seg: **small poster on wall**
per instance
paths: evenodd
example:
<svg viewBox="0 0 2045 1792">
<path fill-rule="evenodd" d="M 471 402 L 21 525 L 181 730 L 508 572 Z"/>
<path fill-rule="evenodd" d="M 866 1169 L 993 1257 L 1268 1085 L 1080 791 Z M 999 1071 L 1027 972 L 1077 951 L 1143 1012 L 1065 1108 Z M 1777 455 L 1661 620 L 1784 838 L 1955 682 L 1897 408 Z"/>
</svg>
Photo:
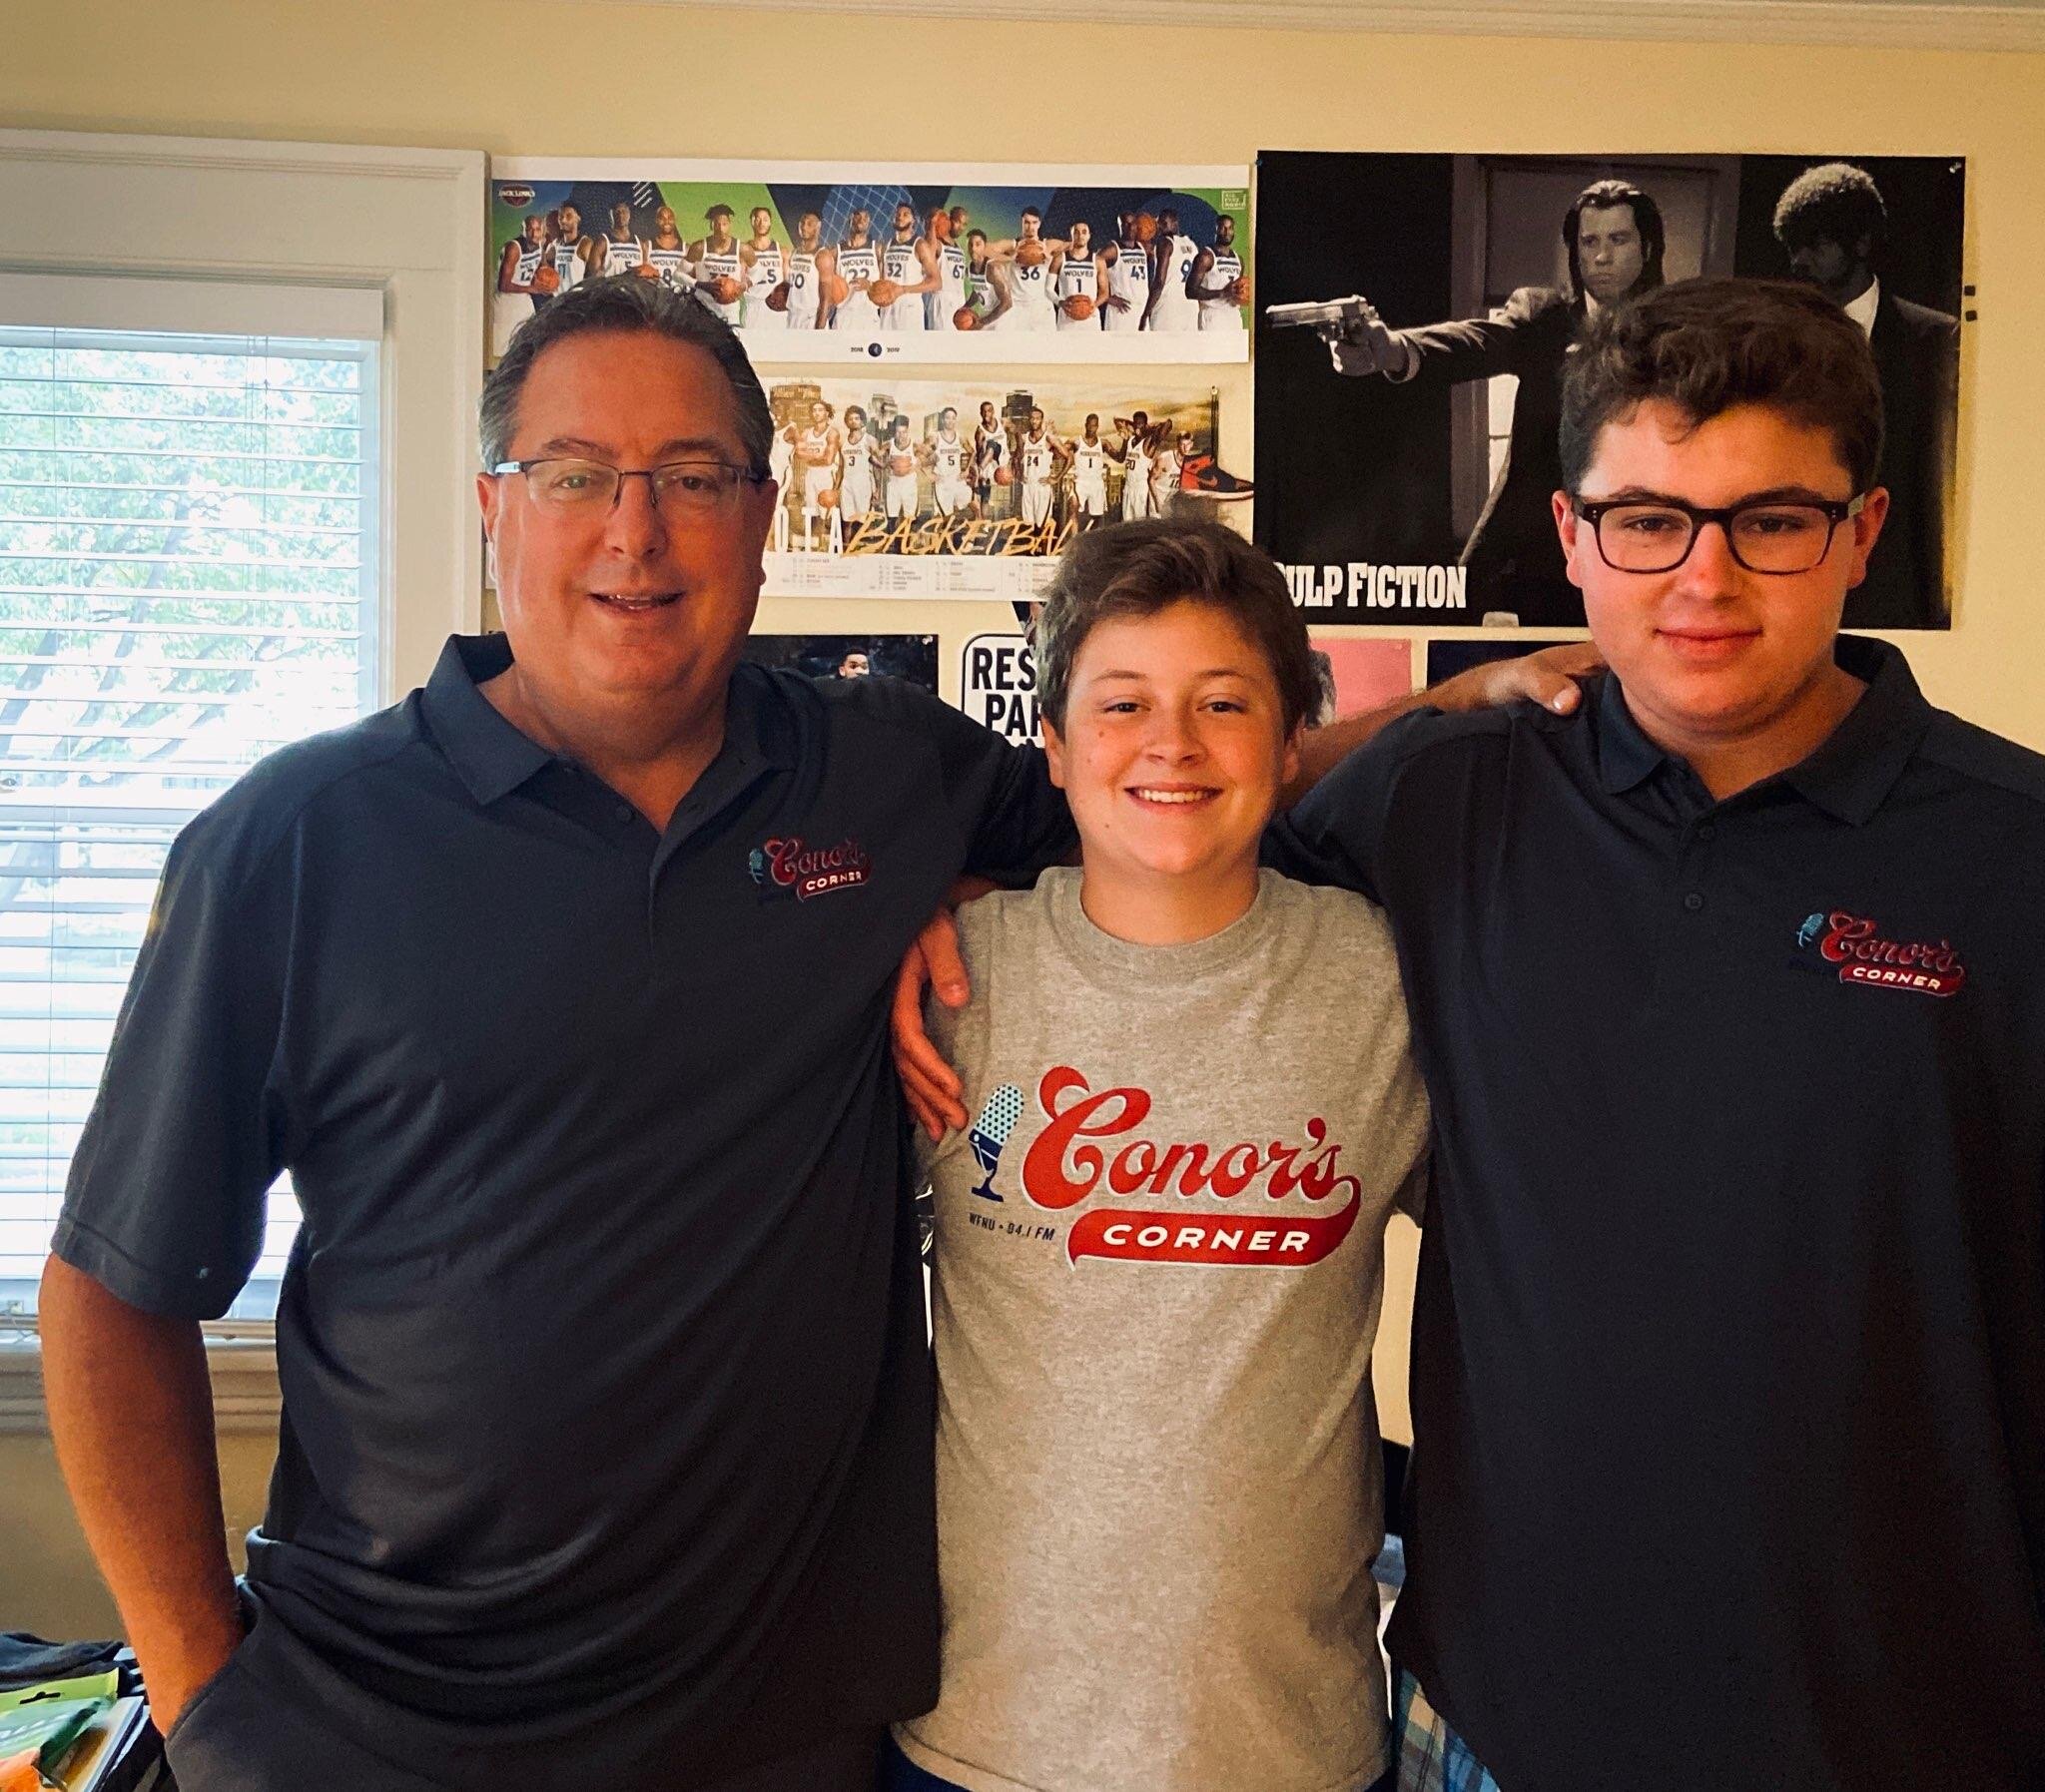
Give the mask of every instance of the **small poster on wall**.
<svg viewBox="0 0 2045 1792">
<path fill-rule="evenodd" d="M 772 595 L 1028 600 L 1049 577 L 1057 552 L 1078 530 L 1205 501 L 1199 485 L 1213 467 L 1219 403 L 1214 388 L 1131 376 L 938 380 L 899 378 L 879 368 L 866 373 L 766 380 L 776 430 L 773 466 L 782 493 L 765 560 Z M 1246 506 L 1216 498 L 1215 507 L 1239 516 Z"/>
<path fill-rule="evenodd" d="M 1321 701 L 1308 726 L 1314 726 L 1379 709 L 1414 690 L 1414 643 L 1407 637 L 1368 636 L 1314 632 L 1309 639 L 1321 687 Z"/>
<path fill-rule="evenodd" d="M 814 678 L 849 679 L 883 675 L 905 679 L 935 694 L 938 690 L 938 641 L 936 635 L 904 634 L 755 634 L 748 637 L 742 649 L 742 658 L 753 663 L 789 669 Z"/>
<path fill-rule="evenodd" d="M 563 289 L 598 275 L 631 275 L 690 291 L 737 327 L 756 363 L 1058 363 L 1239 362 L 1248 359 L 1252 241 L 1245 167 L 1070 167 L 515 159 L 492 162 L 486 272 L 493 361 L 517 325 Z"/>
<path fill-rule="evenodd" d="M 1549 501 L 1562 482 L 1557 437 L 1563 372 L 1592 315 L 1664 283 L 1704 275 L 1803 280 L 1837 301 L 1867 334 L 1883 393 L 1887 437 L 1878 477 L 1891 502 L 1864 581 L 1847 595 L 1847 627 L 1945 629 L 1962 275 L 1964 162 L 1950 157 L 1866 157 L 1819 151 L 1804 155 L 1528 156 L 1275 153 L 1258 159 L 1257 537 L 1286 568 L 1301 606 L 1327 622 L 1436 626 L 1582 627 L 1582 598 L 1567 578 Z M 1339 371 L 1321 328 L 1344 332 Z"/>
<path fill-rule="evenodd" d="M 1034 659 L 1028 636 L 1021 633 L 981 633 L 967 639 L 961 654 L 960 709 L 975 721 L 1015 742 L 1032 742 L 1038 739 Z"/>
</svg>

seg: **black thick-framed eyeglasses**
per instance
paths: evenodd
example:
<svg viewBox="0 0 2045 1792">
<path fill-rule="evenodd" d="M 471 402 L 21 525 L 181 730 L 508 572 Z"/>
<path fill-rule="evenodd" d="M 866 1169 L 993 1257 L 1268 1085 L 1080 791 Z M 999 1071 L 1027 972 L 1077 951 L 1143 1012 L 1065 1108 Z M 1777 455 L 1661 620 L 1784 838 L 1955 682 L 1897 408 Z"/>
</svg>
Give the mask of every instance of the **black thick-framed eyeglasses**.
<svg viewBox="0 0 2045 1792">
<path fill-rule="evenodd" d="M 611 510 L 618 502 L 627 478 L 645 477 L 653 503 L 664 512 L 705 515 L 717 509 L 742 484 L 760 485 L 770 476 L 745 466 L 708 458 L 689 458 L 642 469 L 622 469 L 601 461 L 577 457 L 547 456 L 495 463 L 488 469 L 492 475 L 523 474 L 533 499 L 549 507 L 565 511 L 592 513 Z"/>
<path fill-rule="evenodd" d="M 1734 562 L 1751 572 L 1782 575 L 1811 571 L 1826 559 L 1838 526 L 1862 512 L 1866 493 L 1843 500 L 1799 499 L 1756 499 L 1725 507 L 1699 507 L 1674 498 L 1590 500 L 1572 494 L 1574 512 L 1592 526 L 1602 559 L 1615 570 L 1643 573 L 1671 572 L 1685 563 L 1704 525 L 1715 522 L 1723 530 Z"/>
</svg>

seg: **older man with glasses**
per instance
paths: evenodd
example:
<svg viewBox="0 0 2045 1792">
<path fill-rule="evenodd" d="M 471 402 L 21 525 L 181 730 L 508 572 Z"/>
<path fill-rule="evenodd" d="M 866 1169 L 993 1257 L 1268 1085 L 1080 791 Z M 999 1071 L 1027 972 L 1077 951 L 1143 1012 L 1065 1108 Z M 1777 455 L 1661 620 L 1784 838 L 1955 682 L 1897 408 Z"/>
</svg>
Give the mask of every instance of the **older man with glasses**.
<svg viewBox="0 0 2045 1792">
<path fill-rule="evenodd" d="M 428 684 L 392 710 L 270 759 L 189 829 L 174 853 L 70 1188 L 43 1299 L 52 1425 L 83 1520 L 128 1623 L 185 1792 L 395 1792 L 426 1787 L 867 1788 L 881 1725 L 932 1703 L 936 1669 L 929 1377 L 919 1265 L 882 1021 L 904 944 L 962 871 L 1021 881 L 1067 850 L 1069 821 L 1035 759 L 896 680 L 813 681 L 740 663 L 774 505 L 767 401 L 732 332 L 691 299 L 633 279 L 584 284 L 523 327 L 485 389 L 480 492 L 506 634 L 449 643 Z M 283 1449 L 239 1600 L 223 1537 L 199 1320 L 224 1311 L 256 1258 L 266 1189 L 289 1168 L 306 1216 L 279 1307 Z"/>
</svg>

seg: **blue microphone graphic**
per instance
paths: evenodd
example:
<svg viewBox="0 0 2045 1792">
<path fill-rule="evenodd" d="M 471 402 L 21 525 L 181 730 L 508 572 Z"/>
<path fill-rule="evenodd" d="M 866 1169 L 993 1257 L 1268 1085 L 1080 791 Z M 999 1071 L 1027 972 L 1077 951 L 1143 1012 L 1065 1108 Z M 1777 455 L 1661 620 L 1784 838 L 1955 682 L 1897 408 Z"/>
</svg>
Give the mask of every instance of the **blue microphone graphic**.
<svg viewBox="0 0 2045 1792">
<path fill-rule="evenodd" d="M 969 1130 L 969 1142 L 984 1173 L 982 1181 L 972 1192 L 978 1196 L 999 1202 L 1004 1199 L 992 1189 L 992 1181 L 1007 1140 L 1022 1110 L 1023 1096 L 1020 1086 L 1006 1083 L 995 1088 L 986 1099 L 978 1119 Z"/>
</svg>

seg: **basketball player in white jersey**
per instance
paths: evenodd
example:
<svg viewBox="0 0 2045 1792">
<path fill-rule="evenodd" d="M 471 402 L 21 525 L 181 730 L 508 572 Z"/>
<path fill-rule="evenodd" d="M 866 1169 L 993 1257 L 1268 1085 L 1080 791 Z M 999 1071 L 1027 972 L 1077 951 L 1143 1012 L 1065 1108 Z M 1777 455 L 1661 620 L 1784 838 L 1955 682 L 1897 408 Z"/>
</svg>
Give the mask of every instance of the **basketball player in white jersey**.
<svg viewBox="0 0 2045 1792">
<path fill-rule="evenodd" d="M 1161 210 L 1157 234 L 1151 245 L 1152 293 L 1147 327 L 1154 331 L 1184 333 L 1196 330 L 1198 307 L 1188 292 L 1189 277 L 1200 252 L 1191 239 L 1181 234 L 1176 210 Z"/>
<path fill-rule="evenodd" d="M 925 259 L 923 241 L 918 233 L 915 209 L 909 203 L 901 203 L 895 209 L 891 239 L 882 248 L 882 277 L 897 289 L 897 295 L 882 312 L 882 326 L 887 329 L 923 331 L 927 325 L 926 296 L 936 289 L 936 276 Z"/>
<path fill-rule="evenodd" d="M 647 244 L 633 230 L 631 204 L 620 201 L 611 208 L 609 228 L 597 239 L 596 252 L 589 265 L 602 277 L 630 274 L 645 264 Z"/>
<path fill-rule="evenodd" d="M 1168 514 L 1178 490 L 1184 454 L 1190 445 L 1191 437 L 1175 431 L 1171 418 L 1164 418 L 1153 428 L 1152 437 L 1154 444 L 1149 468 L 1150 514 L 1157 517 Z"/>
<path fill-rule="evenodd" d="M 661 282 L 673 291 L 687 293 L 693 288 L 692 267 L 688 245 L 679 231 L 673 208 L 663 205 L 657 209 L 654 232 L 646 247 L 646 266 L 652 268 Z"/>
<path fill-rule="evenodd" d="M 1032 527 L 1040 526 L 1050 518 L 1053 492 L 1052 479 L 1061 456 L 1061 445 L 1047 429 L 1042 409 L 1033 407 L 1028 414 L 1028 429 L 1018 442 L 1018 456 L 1021 466 L 1021 511 L 1023 522 Z"/>
<path fill-rule="evenodd" d="M 1101 307 L 1106 296 L 1106 270 L 1091 247 L 1089 224 L 1076 220 L 1070 227 L 1066 246 L 1052 255 L 1052 291 L 1056 308 L 1056 326 L 1060 329 L 1101 329 Z"/>
<path fill-rule="evenodd" d="M 806 547 L 811 545 L 815 521 L 828 510 L 826 494 L 838 490 L 843 437 L 832 420 L 834 407 L 820 398 L 810 404 L 808 425 L 795 436 L 795 457 L 802 476 L 801 503 Z"/>
<path fill-rule="evenodd" d="M 501 357 L 518 325 L 534 314 L 536 297 L 533 282 L 546 254 L 546 232 L 543 218 L 535 213 L 523 219 L 521 233 L 506 243 L 497 272 L 492 310 L 492 333 L 495 352 Z"/>
<path fill-rule="evenodd" d="M 971 509 L 973 492 L 967 478 L 969 445 L 958 431 L 958 413 L 955 407 L 947 406 L 941 411 L 938 431 L 929 441 L 928 448 L 934 481 L 934 503 L 939 514 L 948 518 Z"/>
<path fill-rule="evenodd" d="M 1012 296 L 1007 279 L 1000 266 L 990 258 L 985 232 L 974 230 L 967 235 L 967 269 L 965 283 L 965 304 L 979 319 L 977 328 L 990 329 L 1011 307 Z"/>
<path fill-rule="evenodd" d="M 1080 530 L 1099 526 L 1105 520 L 1107 511 L 1106 470 L 1110 450 L 1099 434 L 1098 413 L 1088 413 L 1084 419 L 1082 437 L 1069 445 L 1075 507 Z"/>
<path fill-rule="evenodd" d="M 587 255 L 592 247 L 582 235 L 579 211 L 571 204 L 565 204 L 547 215 L 548 242 L 547 255 L 555 275 L 555 293 L 563 293 L 580 284 L 587 275 Z"/>
<path fill-rule="evenodd" d="M 740 325 L 747 330 L 786 329 L 788 321 L 787 311 L 770 306 L 769 299 L 787 279 L 787 256 L 773 232 L 774 218 L 770 208 L 756 206 L 749 215 L 750 239 L 741 248 L 745 287 L 741 304 Z"/>
<path fill-rule="evenodd" d="M 1020 237 L 989 246 L 990 263 L 999 263 L 1010 288 L 1012 303 L 997 325 L 992 319 L 985 327 L 999 327 L 1006 330 L 1048 331 L 1055 329 L 1055 313 L 1051 294 L 1051 260 L 1053 253 L 1068 248 L 1064 239 L 1045 239 L 1040 235 L 1041 213 L 1032 206 L 1022 211 Z"/>
<path fill-rule="evenodd" d="M 1121 518 L 1126 521 L 1139 520 L 1151 514 L 1150 495 L 1151 432 L 1146 411 L 1137 410 L 1130 419 L 1114 419 L 1123 437 L 1119 448 L 1110 449 L 1111 456 L 1122 465 L 1124 476 L 1121 497 Z"/>
<path fill-rule="evenodd" d="M 789 551 L 790 508 L 795 499 L 792 471 L 795 460 L 795 440 L 799 426 L 792 422 L 776 426 L 770 450 L 770 473 L 778 492 L 771 539 L 772 550 L 780 552 Z"/>
<path fill-rule="evenodd" d="M 927 278 L 936 284 L 924 295 L 927 329 L 955 329 L 955 315 L 967 304 L 966 288 L 967 255 L 957 241 L 960 228 L 967 216 L 965 208 L 933 207 L 928 215 L 926 233 L 919 246 L 919 256 Z"/>
<path fill-rule="evenodd" d="M 982 401 L 979 410 L 979 418 L 974 437 L 974 479 L 977 516 L 984 519 L 990 514 L 992 495 L 999 481 L 996 475 L 1009 464 L 1010 450 L 1008 430 L 1001 420 L 992 401 Z"/>
<path fill-rule="evenodd" d="M 1102 326 L 1109 332 L 1132 333 L 1142 329 L 1149 306 L 1151 266 L 1148 250 L 1139 237 L 1135 213 L 1118 217 L 1119 239 L 1100 252 L 1104 268 L 1104 297 L 1102 302 Z"/>
<path fill-rule="evenodd" d="M 1244 330 L 1241 306 L 1245 289 L 1243 263 L 1235 248 L 1235 220 L 1226 214 L 1217 217 L 1215 244 L 1196 258 L 1189 276 L 1189 289 L 1198 306 L 1198 327 L 1202 330 Z"/>
<path fill-rule="evenodd" d="M 798 220 L 796 242 L 788 262 L 786 321 L 789 329 L 814 330 L 822 327 L 824 307 L 819 264 L 822 222 L 817 212 L 807 211 Z"/>
<path fill-rule="evenodd" d="M 910 419 L 905 415 L 897 415 L 884 451 L 886 473 L 885 494 L 885 511 L 888 520 L 915 519 L 919 506 L 919 468 L 923 458 L 910 435 Z"/>
<path fill-rule="evenodd" d="M 745 290 L 745 265 L 742 248 L 731 229 L 734 209 L 721 202 L 708 207 L 704 217 L 710 228 L 709 235 L 690 246 L 688 254 L 694 270 L 694 287 L 697 298 L 720 318 L 735 326 L 740 322 L 742 298 Z"/>
<path fill-rule="evenodd" d="M 848 523 L 858 523 L 872 511 L 874 497 L 874 458 L 878 444 L 869 432 L 867 415 L 862 407 L 851 404 L 846 411 L 841 453 L 842 463 L 839 510 Z"/>
<path fill-rule="evenodd" d="M 871 216 L 864 208 L 850 214 L 847 237 L 836 251 L 833 271 L 846 288 L 846 297 L 837 303 L 831 316 L 831 328 L 865 334 L 878 333 L 881 318 L 868 293 L 881 276 L 879 252 L 870 239 Z"/>
</svg>

